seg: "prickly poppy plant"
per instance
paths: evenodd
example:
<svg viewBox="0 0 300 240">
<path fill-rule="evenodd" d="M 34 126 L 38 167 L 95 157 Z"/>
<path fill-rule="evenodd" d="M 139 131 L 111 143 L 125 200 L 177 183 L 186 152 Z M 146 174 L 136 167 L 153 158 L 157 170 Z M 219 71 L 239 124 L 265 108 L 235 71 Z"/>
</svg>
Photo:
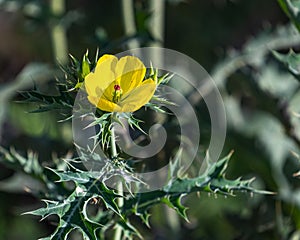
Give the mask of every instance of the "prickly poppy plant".
<svg viewBox="0 0 300 240">
<path fill-rule="evenodd" d="M 255 189 L 250 186 L 253 179 L 247 180 L 236 179 L 232 180 L 226 179 L 225 174 L 231 154 L 215 163 L 210 163 L 204 173 L 192 177 L 180 174 L 180 163 L 184 156 L 180 148 L 170 161 L 168 179 L 164 186 L 152 191 L 138 191 L 140 185 L 147 185 L 144 180 L 136 177 L 132 157 L 127 155 L 116 145 L 115 125 L 122 125 L 124 120 L 132 127 L 132 131 L 141 131 L 140 120 L 134 115 L 137 110 L 144 111 L 150 108 L 163 114 L 167 114 L 159 103 L 173 104 L 155 92 L 160 85 L 165 85 L 172 80 L 169 74 L 158 76 L 158 71 L 152 68 L 147 70 L 144 64 L 139 58 L 132 56 L 126 56 L 119 59 L 112 55 L 104 55 L 99 58 L 97 53 L 94 61 L 91 61 L 87 52 L 80 61 L 71 55 L 71 64 L 67 67 L 62 67 L 65 77 L 57 80 L 56 85 L 59 94 L 51 96 L 43 94 L 37 89 L 30 90 L 22 93 L 24 101 L 37 103 L 40 107 L 34 112 L 50 111 L 56 109 L 63 109 L 64 113 L 69 112 L 68 116 L 64 116 L 66 122 L 73 118 L 72 110 L 77 93 L 82 90 L 89 104 L 96 108 L 95 113 L 91 112 L 89 125 L 85 128 L 97 127 L 94 137 L 94 145 L 100 147 L 103 155 L 85 146 L 75 146 L 81 150 L 78 156 L 60 161 L 55 165 L 45 168 L 40 165 L 34 155 L 27 155 L 31 160 L 32 166 L 27 168 L 41 181 L 46 185 L 43 193 L 38 193 L 45 203 L 44 207 L 26 213 L 41 216 L 42 220 L 52 215 L 59 216 L 55 231 L 50 235 L 41 239 L 66 239 L 74 231 L 80 232 L 85 240 L 108 239 L 130 239 L 143 238 L 138 228 L 133 225 L 131 220 L 133 215 L 150 228 L 149 213 L 152 207 L 158 204 L 164 204 L 173 209 L 184 219 L 188 221 L 187 207 L 183 206 L 181 201 L 184 196 L 196 192 L 205 192 L 232 196 L 237 192 L 266 193 Z M 0 149 L 11 162 L 19 162 L 24 165 L 28 164 L 13 150 Z M 102 163 L 101 168 L 93 169 L 85 167 L 87 163 L 92 161 Z M 68 183 L 72 183 L 72 188 L 68 187 Z M 111 184 L 113 178 L 115 183 Z"/>
</svg>

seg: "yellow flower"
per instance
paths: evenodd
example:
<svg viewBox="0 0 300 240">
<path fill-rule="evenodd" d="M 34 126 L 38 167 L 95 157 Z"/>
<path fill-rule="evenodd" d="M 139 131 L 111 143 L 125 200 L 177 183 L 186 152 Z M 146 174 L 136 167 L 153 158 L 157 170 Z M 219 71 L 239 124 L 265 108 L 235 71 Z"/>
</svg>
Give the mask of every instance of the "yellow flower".
<svg viewBox="0 0 300 240">
<path fill-rule="evenodd" d="M 139 109 L 151 100 L 156 88 L 156 84 L 154 80 L 150 79 L 144 80 L 146 69 L 144 65 L 137 57 L 131 56 L 126 56 L 119 59 L 112 55 L 103 55 L 98 61 L 94 72 L 90 72 L 85 78 L 85 86 L 88 96 L 88 100 L 99 109 L 109 112 L 133 112 Z"/>
</svg>

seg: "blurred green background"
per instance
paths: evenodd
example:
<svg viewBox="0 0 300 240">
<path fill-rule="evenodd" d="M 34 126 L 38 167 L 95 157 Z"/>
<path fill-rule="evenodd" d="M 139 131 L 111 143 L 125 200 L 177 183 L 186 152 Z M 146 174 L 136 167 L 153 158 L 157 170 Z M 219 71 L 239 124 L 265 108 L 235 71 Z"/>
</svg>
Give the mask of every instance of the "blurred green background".
<svg viewBox="0 0 300 240">
<path fill-rule="evenodd" d="M 173 216 L 168 218 L 167 214 L 173 214 L 162 206 L 155 207 L 152 211 L 151 230 L 138 223 L 138 227 L 147 239 L 300 239 L 300 199 L 299 190 L 300 180 L 293 176 L 300 168 L 298 157 L 300 142 L 300 121 L 296 113 L 300 111 L 300 98 L 298 82 L 274 60 L 269 50 L 276 49 L 285 52 L 290 48 L 299 49 L 300 39 L 276 1 L 215 0 L 207 1 L 185 0 L 154 1 L 80 0 L 65 1 L 61 0 L 46 1 L 28 0 L 10 1 L 0 0 L 0 145 L 7 147 L 14 146 L 17 151 L 24 155 L 29 149 L 39 153 L 39 162 L 48 162 L 57 156 L 67 155 L 72 146 L 72 131 L 69 123 L 56 123 L 60 118 L 58 111 L 39 114 L 27 114 L 34 106 L 15 102 L 20 99 L 18 91 L 32 87 L 33 82 L 46 91 L 51 88 L 52 78 L 61 74 L 57 69 L 57 60 L 64 63 L 67 52 L 80 58 L 88 48 L 93 54 L 98 46 L 101 52 L 117 53 L 131 46 L 162 46 L 184 53 L 198 61 L 212 76 L 219 86 L 228 114 L 228 130 L 223 157 L 233 148 L 235 152 L 229 166 L 228 179 L 242 176 L 246 178 L 256 177 L 255 183 L 258 188 L 278 192 L 275 196 L 240 195 L 235 198 L 203 194 L 199 197 L 195 194 L 185 198 L 184 202 L 188 207 L 189 224 Z M 53 231 L 52 219 L 41 222 L 32 216 L 20 216 L 21 212 L 38 207 L 42 204 L 28 192 L 28 188 L 39 189 L 39 183 L 1 159 L 0 164 L 0 240 L 30 240 L 45 236 Z M 132 2 L 134 7 L 135 29 L 130 29 L 124 15 L 125 8 L 129 6 Z M 200 148 L 205 152 L 209 139 L 209 131 L 204 131 Z M 196 105 L 197 114 L 207 114 L 203 101 L 198 101 Z M 209 126 L 209 118 L 203 118 L 200 126 Z M 156 14 L 161 14 L 161 19 L 155 20 Z M 58 1 L 66 8 L 60 9 Z"/>
</svg>

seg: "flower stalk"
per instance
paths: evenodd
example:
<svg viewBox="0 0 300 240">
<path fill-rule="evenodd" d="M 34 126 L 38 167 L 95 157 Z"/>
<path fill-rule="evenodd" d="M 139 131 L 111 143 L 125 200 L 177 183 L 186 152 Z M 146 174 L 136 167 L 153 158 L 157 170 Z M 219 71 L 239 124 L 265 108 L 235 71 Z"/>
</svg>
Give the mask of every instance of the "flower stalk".
<svg viewBox="0 0 300 240">
<path fill-rule="evenodd" d="M 124 25 L 125 35 L 129 37 L 133 37 L 134 36 L 138 33 L 137 32 L 135 21 L 134 5 L 134 1 L 132 0 L 122 0 L 122 12 Z M 129 40 L 127 44 L 129 49 L 134 49 L 139 47 L 139 43 L 138 39 L 134 38 L 130 40 Z"/>
<path fill-rule="evenodd" d="M 114 127 L 112 122 L 112 126 L 110 131 L 111 133 L 111 142 L 110 140 L 111 146 L 111 158 L 114 160 L 117 156 L 118 155 L 117 152 L 115 138 L 115 134 Z M 113 120 L 116 116 L 116 113 L 113 113 L 111 119 L 113 121 Z"/>
<path fill-rule="evenodd" d="M 117 117 L 117 113 L 113 113 L 111 119 L 112 123 L 111 128 L 111 139 L 110 143 L 111 147 L 111 159 L 114 160 L 116 159 L 118 155 L 116 145 L 116 139 L 113 120 L 114 119 Z M 122 227 L 118 225 L 116 225 L 116 227 L 114 235 L 114 240 L 120 240 L 122 236 Z M 117 183 L 117 190 L 118 194 L 122 196 L 123 194 L 122 182 L 120 181 L 121 182 Z M 123 206 L 124 202 L 124 201 L 123 197 L 119 197 L 117 200 L 118 207 L 120 208 Z"/>
<path fill-rule="evenodd" d="M 58 19 L 53 19 L 50 26 L 51 28 L 51 33 L 52 43 L 55 60 L 62 64 L 62 65 L 66 65 L 68 61 L 68 52 L 67 39 L 65 27 L 62 24 Z M 51 11 L 54 17 L 57 18 L 61 17 L 65 12 L 65 1 L 63 0 L 59 1 L 55 0 L 50 0 L 50 5 Z"/>
</svg>

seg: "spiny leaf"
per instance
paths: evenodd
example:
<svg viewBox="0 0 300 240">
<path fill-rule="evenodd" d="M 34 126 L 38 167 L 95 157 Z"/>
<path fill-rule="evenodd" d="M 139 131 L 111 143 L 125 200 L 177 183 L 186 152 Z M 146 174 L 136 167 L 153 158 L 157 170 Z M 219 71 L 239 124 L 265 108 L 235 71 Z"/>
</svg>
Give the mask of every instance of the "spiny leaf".
<svg viewBox="0 0 300 240">
<path fill-rule="evenodd" d="M 21 155 L 12 147 L 8 150 L 0 146 L 0 157 L 2 154 L 4 158 L 6 161 L 4 162 L 13 168 L 22 168 L 23 171 L 36 177 L 40 177 L 42 175 L 43 169 L 38 160 L 38 155 L 32 151 L 28 151 L 27 156 L 25 157 Z M 1 157 L 0 160 L 1 162 Z"/>
<path fill-rule="evenodd" d="M 71 60 L 72 65 L 76 67 L 75 68 L 78 72 L 80 69 L 80 64 L 79 60 L 76 59 L 73 55 L 69 54 L 69 56 Z"/>
<path fill-rule="evenodd" d="M 83 56 L 81 61 L 78 60 L 73 56 L 71 54 L 69 55 L 71 60 L 71 66 L 69 67 L 61 66 L 62 70 L 65 72 L 68 84 L 68 87 L 70 91 L 76 90 L 80 89 L 83 83 L 85 78 L 91 71 L 93 69 L 96 67 L 96 64 L 99 57 L 98 55 L 99 53 L 99 49 L 97 49 L 95 56 L 95 58 L 93 62 L 91 62 L 88 55 L 89 55 L 89 51 L 87 50 L 85 54 Z"/>
<path fill-rule="evenodd" d="M 247 180 L 241 180 L 240 178 L 233 180 L 229 180 L 225 178 L 225 171 L 229 160 L 232 154 L 232 153 L 218 162 L 211 164 L 210 168 L 203 175 L 193 178 L 172 178 L 167 185 L 162 188 L 162 189 L 150 192 L 139 193 L 127 199 L 124 204 L 122 212 L 127 212 L 127 214 L 134 213 L 139 213 L 145 212 L 152 206 L 159 203 L 166 203 L 177 211 L 181 216 L 186 217 L 185 212 L 186 211 L 185 207 L 180 204 L 180 197 L 189 193 L 202 191 L 222 194 L 231 195 L 235 192 L 247 192 L 263 194 L 274 194 L 270 192 L 254 189 L 251 185 L 253 179 Z"/>
<path fill-rule="evenodd" d="M 122 217 L 120 210 L 118 206 L 115 201 L 116 196 L 117 197 L 121 197 L 121 196 L 113 192 L 115 191 L 111 190 L 108 188 L 106 186 L 103 182 L 95 181 L 89 186 L 89 192 L 98 196 L 102 199 L 106 207 L 114 212 L 121 217 Z M 88 186 L 87 184 L 84 185 Z"/>
<path fill-rule="evenodd" d="M 133 129 L 135 128 L 142 132 L 143 133 L 147 135 L 147 133 L 140 127 L 140 123 L 144 122 L 140 120 L 135 118 L 133 115 L 134 114 L 128 113 L 124 113 L 122 116 L 122 118 L 126 119 L 126 120 L 131 128 Z"/>
<path fill-rule="evenodd" d="M 298 0 L 278 0 L 279 4 L 280 5 L 282 9 L 285 13 L 291 20 L 298 30 L 299 32 L 300 30 L 300 1 Z"/>
<path fill-rule="evenodd" d="M 187 215 L 186 214 L 187 208 L 182 205 L 181 202 L 181 198 L 185 195 L 181 194 L 177 196 L 168 196 L 164 198 L 163 199 L 162 201 L 168 205 L 168 206 L 172 208 L 182 217 L 187 221 L 188 221 Z"/>
<path fill-rule="evenodd" d="M 166 114 L 171 114 L 162 108 L 165 106 L 176 106 L 178 105 L 174 103 L 165 98 L 158 95 L 154 95 L 151 99 L 146 105 L 145 103 L 145 107 L 148 108 L 152 109 L 154 111 Z"/>
<path fill-rule="evenodd" d="M 296 54 L 293 50 L 290 50 L 288 54 L 281 54 L 275 51 L 272 51 L 273 56 L 281 63 L 282 63 L 285 68 L 299 81 L 300 81 L 300 54 Z"/>
<path fill-rule="evenodd" d="M 81 65 L 81 78 L 84 79 L 90 72 L 90 64 L 91 64 L 89 59 L 88 56 L 88 50 L 87 50 L 83 57 Z"/>
<path fill-rule="evenodd" d="M 174 74 L 166 73 L 167 74 L 162 75 L 164 76 L 158 77 L 158 82 L 159 86 L 161 84 L 168 84 L 168 83 L 174 76 Z"/>
<path fill-rule="evenodd" d="M 204 175 L 207 175 L 211 177 L 212 178 L 218 178 L 223 176 L 227 168 L 228 164 L 229 161 L 233 153 L 233 151 L 231 151 L 227 156 L 215 163 L 210 165 L 208 168 L 208 169 Z"/>
<path fill-rule="evenodd" d="M 67 239 L 68 235 L 72 230 L 77 229 L 82 233 L 85 239 L 93 240 L 97 240 L 96 232 L 102 225 L 94 222 L 87 218 L 86 209 L 86 201 L 89 201 L 89 198 L 85 197 L 76 197 L 76 192 L 75 192 L 69 196 L 69 198 L 60 203 L 58 202 L 46 202 L 47 206 L 44 208 L 38 209 L 25 214 L 32 214 L 41 216 L 44 218 L 50 215 L 55 214 L 60 217 L 59 223 L 54 233 L 47 239 L 56 240 L 63 239 Z"/>
<path fill-rule="evenodd" d="M 178 175 L 180 171 L 180 166 L 182 154 L 182 148 L 180 148 L 177 152 L 173 160 L 170 161 L 169 166 L 169 179 L 179 177 Z"/>
<path fill-rule="evenodd" d="M 141 212 L 140 213 L 139 208 L 135 208 L 134 213 L 136 216 L 140 217 L 144 224 L 149 228 L 150 228 L 150 226 L 149 219 L 151 215 L 150 215 L 148 211 L 145 211 Z"/>
<path fill-rule="evenodd" d="M 72 109 L 74 101 L 74 100 L 67 92 L 63 92 L 58 96 L 52 96 L 46 95 L 36 90 L 32 90 L 32 91 L 23 92 L 19 93 L 24 97 L 23 102 L 27 102 L 36 103 L 39 105 L 39 108 L 30 112 L 35 113 L 42 112 L 51 110 L 60 109 Z"/>
<path fill-rule="evenodd" d="M 137 229 L 133 226 L 131 224 L 127 218 L 126 221 L 122 220 L 120 220 L 117 224 L 121 226 L 123 231 L 124 236 L 123 239 L 133 239 L 131 238 L 135 235 L 141 239 L 143 239 L 143 238 Z"/>
<path fill-rule="evenodd" d="M 89 182 L 90 179 L 87 173 L 85 172 L 70 172 L 72 171 L 64 172 L 60 172 L 56 170 L 49 168 L 47 168 L 56 174 L 60 179 L 56 182 L 74 181 L 72 182 L 80 184 Z"/>
<path fill-rule="evenodd" d="M 39 215 L 43 219 L 54 214 L 58 216 L 60 220 L 56 230 L 48 239 L 67 239 L 70 232 L 76 229 L 83 234 L 84 239 L 91 240 L 97 240 L 97 230 L 101 228 L 106 224 L 112 216 L 112 212 L 116 213 L 122 220 L 123 218 L 115 201 L 116 198 L 121 196 L 116 194 L 111 190 L 102 182 L 91 173 L 78 171 L 73 172 L 71 171 L 61 172 L 51 169 L 59 178 L 59 182 L 72 181 L 78 186 L 69 197 L 62 201 L 45 201 L 47 207 L 28 212 L 27 214 Z M 97 219 L 97 222 L 89 218 L 86 210 L 90 199 L 95 198 L 101 198 L 106 208 L 113 211 L 107 211 L 108 214 L 104 214 L 102 217 Z"/>
<path fill-rule="evenodd" d="M 46 202 L 46 207 L 24 213 L 22 214 L 29 214 L 39 216 L 41 216 L 43 221 L 44 218 L 46 218 L 51 215 L 57 215 L 60 217 L 61 217 L 69 210 L 70 206 L 70 201 L 67 200 L 63 202 L 51 201 L 44 200 L 45 204 Z"/>
<path fill-rule="evenodd" d="M 110 209 L 120 216 L 121 216 L 120 211 L 117 204 L 116 205 L 115 198 L 120 197 L 122 197 L 121 196 L 117 194 L 112 190 L 111 190 L 102 182 L 100 182 L 100 179 L 95 179 L 93 175 L 86 172 L 69 172 L 71 171 L 63 172 L 59 172 L 51 169 L 53 172 L 57 174 L 60 178 L 60 182 L 68 181 L 72 181 L 80 188 L 84 191 L 86 191 L 86 194 L 100 197 L 103 201 L 105 205 L 108 209 Z"/>
</svg>

